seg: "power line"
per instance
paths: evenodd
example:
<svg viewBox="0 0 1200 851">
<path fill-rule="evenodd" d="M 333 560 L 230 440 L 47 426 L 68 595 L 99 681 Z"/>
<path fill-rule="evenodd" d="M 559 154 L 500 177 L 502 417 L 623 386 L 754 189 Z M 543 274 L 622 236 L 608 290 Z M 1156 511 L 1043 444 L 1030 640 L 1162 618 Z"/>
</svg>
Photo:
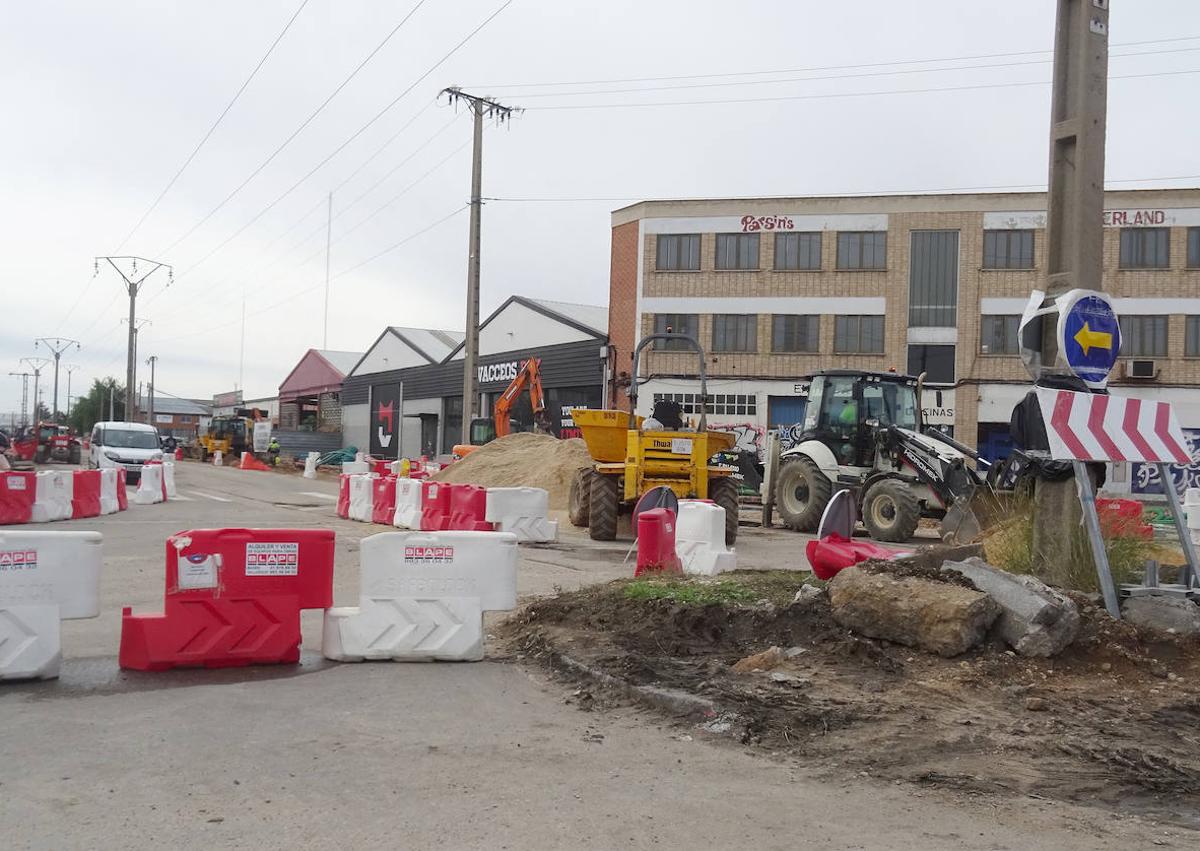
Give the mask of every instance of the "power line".
<svg viewBox="0 0 1200 851">
<path fill-rule="evenodd" d="M 160 193 L 117 247 L 116 252 L 118 254 L 164 198 L 212 135 L 255 77 L 310 0 L 301 0 L 300 4 L 249 75 L 223 110 Z"/>
<path fill-rule="evenodd" d="M 161 252 L 168 253 L 186 239 L 228 203 L 255 177 L 262 171 L 308 126 L 383 48 L 427 0 L 420 0 L 384 38 L 333 91 L 249 176 L 198 222 Z"/>
</svg>

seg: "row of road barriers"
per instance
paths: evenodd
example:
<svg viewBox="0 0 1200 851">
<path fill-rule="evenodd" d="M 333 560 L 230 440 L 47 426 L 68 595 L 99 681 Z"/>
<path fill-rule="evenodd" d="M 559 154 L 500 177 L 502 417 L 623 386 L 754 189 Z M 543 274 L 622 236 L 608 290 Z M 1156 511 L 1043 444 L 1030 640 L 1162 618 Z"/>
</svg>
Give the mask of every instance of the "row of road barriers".
<svg viewBox="0 0 1200 851">
<path fill-rule="evenodd" d="M 48 522 L 102 516 L 125 510 L 128 505 L 124 468 L 106 468 L 93 470 L 47 470 L 36 472 L 0 471 L 0 526 Z"/>
<path fill-rule="evenodd" d="M 483 658 L 483 613 L 516 606 L 517 539 L 509 533 L 457 531 L 380 533 L 362 540 L 360 552 L 361 581 L 357 607 L 333 607 L 334 532 L 328 530 L 254 529 L 212 529 L 180 532 L 166 540 L 164 567 L 164 604 L 161 612 L 141 613 L 123 609 L 118 661 L 122 668 L 146 671 L 294 663 L 299 660 L 301 639 L 300 612 L 305 609 L 325 609 L 321 651 L 328 659 L 344 662 L 370 660 L 471 661 Z M 103 538 L 98 532 L 21 531 L 0 531 L 0 680 L 56 677 L 60 671 L 61 619 L 98 617 Z"/>
</svg>

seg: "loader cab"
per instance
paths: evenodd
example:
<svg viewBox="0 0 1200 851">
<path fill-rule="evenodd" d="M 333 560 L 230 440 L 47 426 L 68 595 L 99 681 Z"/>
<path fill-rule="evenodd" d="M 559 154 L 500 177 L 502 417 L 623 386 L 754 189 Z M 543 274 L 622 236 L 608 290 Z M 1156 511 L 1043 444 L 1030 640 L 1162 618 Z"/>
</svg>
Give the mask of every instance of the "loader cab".
<svg viewBox="0 0 1200 851">
<path fill-rule="evenodd" d="M 880 429 L 892 425 L 919 432 L 919 411 L 916 379 L 904 375 L 846 370 L 830 370 L 810 376 L 807 407 L 803 427 L 803 438 L 819 440 L 831 448 L 840 466 L 871 467 L 874 463 L 875 444 L 874 435 Z"/>
</svg>

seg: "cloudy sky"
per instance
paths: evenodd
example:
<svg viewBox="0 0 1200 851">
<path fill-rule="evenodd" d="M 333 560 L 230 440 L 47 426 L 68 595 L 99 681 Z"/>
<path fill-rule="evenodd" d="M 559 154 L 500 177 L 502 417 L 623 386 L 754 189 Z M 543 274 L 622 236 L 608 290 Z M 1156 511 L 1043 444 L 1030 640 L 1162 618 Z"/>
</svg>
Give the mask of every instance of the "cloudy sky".
<svg viewBox="0 0 1200 851">
<path fill-rule="evenodd" d="M 1045 185 L 1053 1 L 861 0 L 857 3 L 678 0 L 423 0 L 255 0 L 62 2 L 8 3 L 0 33 L 0 244 L 0 422 L 20 406 L 20 379 L 8 377 L 43 335 L 75 338 L 73 390 L 105 375 L 124 376 L 127 301 L 119 274 L 95 255 L 136 255 L 172 265 L 148 277 L 140 301 L 140 359 L 157 354 L 160 390 L 201 398 L 242 385 L 248 396 L 270 395 L 305 350 L 323 345 L 326 197 L 334 192 L 328 347 L 362 351 L 388 323 L 462 329 L 464 314 L 470 121 L 436 95 L 455 83 L 526 110 L 484 139 L 484 223 L 482 300 L 485 312 L 513 293 L 598 304 L 607 302 L 609 211 L 639 198 L 828 194 Z M 1107 174 L 1114 187 L 1198 185 L 1196 93 L 1200 75 L 1200 6 L 1192 0 L 1113 0 Z"/>
</svg>

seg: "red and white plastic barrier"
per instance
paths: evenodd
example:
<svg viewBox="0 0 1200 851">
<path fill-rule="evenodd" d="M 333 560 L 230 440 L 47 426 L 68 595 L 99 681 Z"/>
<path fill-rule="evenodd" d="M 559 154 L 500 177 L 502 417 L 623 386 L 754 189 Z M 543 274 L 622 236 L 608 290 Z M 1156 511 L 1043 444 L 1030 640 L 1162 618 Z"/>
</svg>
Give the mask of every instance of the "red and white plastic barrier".
<svg viewBox="0 0 1200 851">
<path fill-rule="evenodd" d="M 0 472 L 0 525 L 26 524 L 32 521 L 37 485 L 35 472 Z"/>
<path fill-rule="evenodd" d="M 71 519 L 74 513 L 72 502 L 74 483 L 74 472 L 69 470 L 63 471 L 41 471 L 37 473 L 35 502 L 33 507 L 32 522 L 37 523 Z"/>
<path fill-rule="evenodd" d="M 116 513 L 122 509 L 120 495 L 124 493 L 124 469 L 119 470 L 115 468 L 107 468 L 94 471 L 99 474 L 100 482 L 100 515 L 107 515 Z"/>
<path fill-rule="evenodd" d="M 135 502 L 140 505 L 155 504 L 164 502 L 163 464 L 151 464 L 147 463 L 143 467 L 140 475 L 138 487 L 135 496 Z"/>
<path fill-rule="evenodd" d="M 548 519 L 548 493 L 545 489 L 528 487 L 487 488 L 485 520 L 495 525 L 496 531 L 513 533 L 519 542 L 552 542 L 557 540 L 557 522 Z"/>
<path fill-rule="evenodd" d="M 636 577 L 648 572 L 659 572 L 682 573 L 682 567 L 676 551 L 675 511 L 664 507 L 657 507 L 642 511 L 637 518 L 637 558 L 634 576 Z"/>
<path fill-rule="evenodd" d="M 364 522 L 372 522 L 373 516 L 373 488 L 375 477 L 371 474 L 354 474 L 349 476 L 349 490 L 348 519 Z"/>
<path fill-rule="evenodd" d="M 725 509 L 711 502 L 692 500 L 684 500 L 679 502 L 679 511 L 676 528 L 676 551 L 681 561 L 685 573 L 706 576 L 714 576 L 720 573 L 736 569 L 736 552 L 725 544 L 725 530 L 726 514 Z"/>
<path fill-rule="evenodd" d="M 419 479 L 401 478 L 396 480 L 395 510 L 394 514 L 393 525 L 401 529 L 420 530 L 422 503 L 422 484 Z"/>
<path fill-rule="evenodd" d="M 175 482 L 175 464 L 171 462 L 164 462 L 162 465 L 162 477 L 163 497 L 164 501 L 176 498 L 177 494 Z"/>
</svg>

